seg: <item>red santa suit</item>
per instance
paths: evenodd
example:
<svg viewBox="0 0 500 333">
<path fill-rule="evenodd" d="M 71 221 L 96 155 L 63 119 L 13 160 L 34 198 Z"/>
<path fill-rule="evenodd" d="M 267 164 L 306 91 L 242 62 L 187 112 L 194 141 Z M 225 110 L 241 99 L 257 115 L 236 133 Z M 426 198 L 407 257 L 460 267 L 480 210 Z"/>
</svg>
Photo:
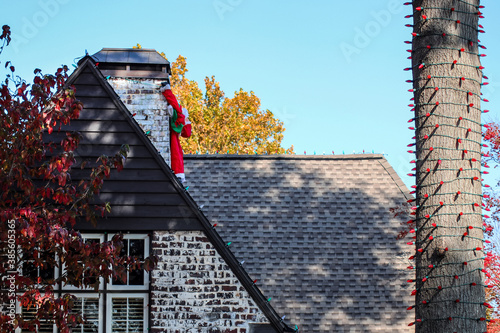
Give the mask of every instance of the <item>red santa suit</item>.
<svg viewBox="0 0 500 333">
<path fill-rule="evenodd" d="M 169 105 L 174 109 L 170 124 L 170 134 L 171 156 L 171 167 L 175 174 L 184 184 L 185 180 L 183 156 L 183 151 L 180 143 L 179 136 L 187 138 L 191 136 L 191 123 L 188 118 L 188 113 L 187 109 L 182 107 L 179 105 L 175 96 L 172 92 L 169 84 L 166 84 L 161 90 Z"/>
</svg>

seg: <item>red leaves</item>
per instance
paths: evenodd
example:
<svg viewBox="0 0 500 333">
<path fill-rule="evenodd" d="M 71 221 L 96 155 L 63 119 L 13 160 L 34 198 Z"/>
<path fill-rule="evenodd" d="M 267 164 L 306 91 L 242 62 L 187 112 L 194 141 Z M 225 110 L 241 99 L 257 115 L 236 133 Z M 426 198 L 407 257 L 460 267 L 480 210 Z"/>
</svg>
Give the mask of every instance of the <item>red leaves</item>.
<svg viewBox="0 0 500 333">
<path fill-rule="evenodd" d="M 123 170 L 123 161 L 121 160 L 115 160 L 114 165 L 114 166 L 117 170 L 119 172 Z"/>
<path fill-rule="evenodd" d="M 6 45 L 10 45 L 9 44 L 11 40 L 11 35 L 10 26 L 6 25 L 3 25 L 2 28 L 2 33 L 0 36 L 0 40 L 3 39 L 5 40 Z M 3 45 L 1 49 L 0 47 L 0 54 L 3 47 Z"/>
<path fill-rule="evenodd" d="M 106 178 L 109 178 L 111 168 L 109 167 L 111 166 L 104 166 L 103 171 Z"/>
<path fill-rule="evenodd" d="M 72 181 L 72 170 L 76 162 L 73 153 L 78 147 L 80 136 L 75 133 L 55 133 L 65 124 L 78 117 L 83 106 L 75 97 L 74 88 L 62 89 L 66 83 L 68 67 L 62 67 L 53 75 L 43 75 L 39 69 L 34 70 L 35 77 L 32 85 L 13 79 L 8 83 L 17 87 L 11 91 L 5 84 L 0 84 L 0 165 L 0 221 L 16 220 L 16 243 L 22 251 L 30 255 L 36 267 L 49 268 L 59 265 L 59 261 L 41 259 L 43 252 L 57 257 L 73 272 L 83 272 L 82 263 L 96 276 L 111 277 L 113 272 L 108 263 L 119 264 L 133 263 L 137 267 L 141 264 L 120 255 L 119 240 L 113 240 L 108 247 L 86 247 L 80 235 L 72 229 L 78 216 L 96 220 L 92 196 L 100 190 L 104 178 L 110 176 L 113 167 L 122 170 L 129 147 L 123 146 L 115 156 L 103 159 L 91 168 L 83 166 L 84 180 L 78 184 Z M 72 299 L 52 293 L 55 281 L 40 281 L 25 277 L 16 279 L 18 290 L 37 290 L 32 293 L 26 293 L 19 298 L 26 306 L 32 306 L 38 302 L 46 302 L 40 315 L 50 310 L 50 316 L 58 316 L 70 322 L 74 317 L 63 315 Z M 0 235 L 7 235 L 7 223 L 0 223 Z M 10 39 L 10 30 L 5 27 L 1 39 Z M 36 289 L 38 281 L 48 285 L 45 291 Z M 102 207 L 100 214 L 106 214 L 111 208 L 109 204 Z M 154 260 L 149 260 L 142 266 L 148 269 L 154 265 Z M 2 246 L 6 242 L 0 242 L 0 252 L 4 250 Z M 88 280 L 80 283 L 91 284 Z M 0 331 L 4 331 L 1 323 Z"/>
</svg>

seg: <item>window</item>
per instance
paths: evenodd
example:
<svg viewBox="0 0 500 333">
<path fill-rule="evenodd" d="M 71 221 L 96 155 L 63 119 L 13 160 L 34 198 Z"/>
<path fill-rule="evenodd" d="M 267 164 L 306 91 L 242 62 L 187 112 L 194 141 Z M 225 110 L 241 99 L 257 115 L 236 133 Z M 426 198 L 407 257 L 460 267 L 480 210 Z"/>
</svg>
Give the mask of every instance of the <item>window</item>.
<svg viewBox="0 0 500 333">
<path fill-rule="evenodd" d="M 18 248 L 16 255 L 16 262 L 20 258 L 16 269 L 19 274 L 23 276 L 32 279 L 36 286 L 42 288 L 43 284 L 52 280 L 53 281 L 58 276 L 59 270 L 56 266 L 57 259 L 54 255 L 44 251 L 40 251 L 37 247 L 29 250 L 21 250 Z M 52 319 L 46 318 L 48 319 L 40 319 L 39 324 L 34 325 L 30 328 L 22 329 L 18 328 L 14 331 L 17 333 L 56 333 L 57 329 Z M 24 321 L 29 321 L 34 320 L 38 307 L 37 305 L 23 306 L 17 300 L 16 309 L 16 313 L 22 313 Z"/>
<path fill-rule="evenodd" d="M 72 328 L 72 333 L 102 333 L 102 314 L 101 316 L 102 303 L 98 294 L 94 294 L 92 295 L 79 295 L 76 300 L 72 312 L 76 314 L 82 315 L 85 322 L 74 328 Z M 23 333 L 54 333 L 59 332 L 51 320 L 41 320 L 40 324 L 36 326 L 36 330 L 22 329 L 17 329 L 16 332 Z M 34 319 L 36 311 L 36 307 L 32 307 L 28 308 L 24 306 L 20 308 L 26 321 Z"/>
<path fill-rule="evenodd" d="M 16 332 L 29 333 L 36 333 L 34 332 L 43 333 L 56 333 L 56 327 L 51 320 L 45 320 L 41 319 L 39 325 L 36 325 L 36 329 L 31 330 L 29 329 L 22 329 L 24 330 L 17 329 Z M 34 320 L 37 309 L 35 306 L 31 306 L 28 310 L 28 308 L 24 306 L 21 307 L 21 312 L 25 321 Z"/>
<path fill-rule="evenodd" d="M 77 314 L 82 315 L 84 323 L 77 327 L 72 329 L 72 333 L 98 333 L 102 332 L 102 314 L 101 316 L 102 303 L 98 294 L 88 295 L 79 296 L 77 300 L 74 305 L 73 312 Z"/>
<path fill-rule="evenodd" d="M 146 320 L 147 316 L 147 306 L 148 302 L 146 294 L 108 294 L 108 299 L 107 303 L 111 308 L 107 315 L 107 332 L 119 333 L 140 332 L 147 332 L 147 324 Z"/>
<path fill-rule="evenodd" d="M 113 279 L 108 288 L 111 290 L 126 290 L 139 289 L 144 290 L 148 289 L 149 279 L 149 273 L 140 268 L 139 270 L 127 271 L 125 281 L 121 281 L 120 279 Z M 124 244 L 121 254 L 136 257 L 142 260 L 149 254 L 149 243 L 147 235 L 128 234 L 124 236 L 123 242 Z"/>
<path fill-rule="evenodd" d="M 82 237 L 85 243 L 90 244 L 98 243 L 102 243 L 104 240 L 104 234 L 82 234 Z M 65 284 L 62 289 L 69 290 L 93 290 L 95 289 L 91 286 L 83 288 L 80 288 L 70 284 Z M 67 271 L 64 265 L 63 264 L 62 270 L 63 274 L 65 274 L 72 275 L 70 274 L 72 273 Z M 99 278 L 99 289 L 102 289 L 103 283 L 103 278 Z M 90 278 L 90 283 L 94 283 L 97 282 L 97 278 Z M 85 272 L 83 274 L 85 277 Z"/>
<path fill-rule="evenodd" d="M 100 278 L 98 292 L 91 288 L 80 288 L 69 285 L 64 285 L 55 292 L 70 293 L 77 297 L 73 309 L 73 313 L 82 315 L 84 323 L 72 329 L 72 333 L 134 333 L 138 332 L 145 333 L 149 331 L 148 323 L 149 285 L 149 273 L 141 269 L 126 272 L 125 282 L 114 278 L 107 284 Z M 33 277 L 37 277 L 41 282 L 58 277 L 62 274 L 72 274 L 63 267 L 59 269 L 45 269 L 44 260 L 34 260 L 32 252 L 25 254 L 26 258 L 23 267 L 23 273 Z M 125 234 L 123 239 L 124 246 L 121 254 L 136 257 L 142 260 L 149 255 L 149 236 L 145 234 Z M 86 243 L 104 242 L 114 235 L 98 234 L 81 234 Z M 44 321 L 36 328 L 39 333 L 54 333 L 58 331 L 51 321 Z M 23 313 L 27 316 L 26 319 L 34 318 L 35 309 L 22 308 Z M 31 333 L 36 331 L 22 330 L 16 330 L 16 333 Z M 43 254 L 38 253 L 39 258 L 42 258 Z"/>
<path fill-rule="evenodd" d="M 125 280 L 113 279 L 108 285 L 106 323 L 106 332 L 121 333 L 144 332 L 148 332 L 147 317 L 148 319 L 148 294 L 143 292 L 149 288 L 149 273 L 141 269 L 136 270 L 127 271 Z M 149 239 L 147 235 L 131 234 L 126 234 L 123 239 L 122 255 L 132 256 L 142 260 L 149 255 Z"/>
<path fill-rule="evenodd" d="M 55 258 L 46 252 L 40 251 L 33 249 L 28 251 L 23 250 L 22 258 L 22 275 L 30 278 L 37 283 L 42 284 L 50 280 L 54 279 L 57 273 L 57 269 L 55 266 Z"/>
</svg>

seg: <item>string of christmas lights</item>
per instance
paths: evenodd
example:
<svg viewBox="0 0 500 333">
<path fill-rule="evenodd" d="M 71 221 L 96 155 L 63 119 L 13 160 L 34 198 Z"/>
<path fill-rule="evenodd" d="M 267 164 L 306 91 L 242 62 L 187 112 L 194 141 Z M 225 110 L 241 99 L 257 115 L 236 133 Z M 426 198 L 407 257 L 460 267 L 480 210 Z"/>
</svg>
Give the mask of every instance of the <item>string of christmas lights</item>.
<svg viewBox="0 0 500 333">
<path fill-rule="evenodd" d="M 478 51 L 487 48 L 469 37 L 485 32 L 484 27 L 476 22 L 483 17 L 481 9 L 485 7 L 465 0 L 455 0 L 452 6 L 424 6 L 425 1 L 403 3 L 413 7 L 413 13 L 404 17 L 413 19 L 413 23 L 405 26 L 414 29 L 411 34 L 413 40 L 404 42 L 412 45 L 409 58 L 414 63 L 403 70 L 413 72 L 413 78 L 405 81 L 414 85 L 408 91 L 413 94 L 409 108 L 416 115 L 407 122 L 416 124 L 409 128 L 417 133 L 408 147 L 417 147 L 407 152 L 418 155 L 411 163 L 416 164 L 409 176 L 416 177 L 416 185 L 412 186 L 416 198 L 407 202 L 414 203 L 408 223 L 416 226 L 409 233 L 415 235 L 407 244 L 415 248 L 415 254 L 409 258 L 416 262 L 407 268 L 416 272 L 416 278 L 407 281 L 417 285 L 411 294 L 417 298 L 415 304 L 407 309 L 416 311 L 416 319 L 408 325 L 428 328 L 434 326 L 420 326 L 435 321 L 457 321 L 486 322 L 484 309 L 473 312 L 479 316 L 461 316 L 456 307 L 450 308 L 450 316 L 437 316 L 431 305 L 439 304 L 440 308 L 448 303 L 475 305 L 486 309 L 492 306 L 479 299 L 472 299 L 471 293 L 451 299 L 444 291 L 467 287 L 484 288 L 483 277 L 484 271 L 483 262 L 487 255 L 484 246 L 483 233 L 488 230 L 482 219 L 490 216 L 483 214 L 484 204 L 477 199 L 485 197 L 474 190 L 484 185 L 481 175 L 489 173 L 480 169 L 481 147 L 488 147 L 482 143 L 482 128 L 488 126 L 481 123 L 480 114 L 488 112 L 480 107 L 480 102 L 489 102 L 480 94 L 480 88 L 488 84 L 479 60 L 487 55 Z M 462 267 L 462 271 L 448 270 L 453 267 Z M 473 281 L 457 285 L 457 280 Z M 462 34 L 455 33 L 460 27 Z"/>
<path fill-rule="evenodd" d="M 446 90 L 451 90 L 461 92 L 463 92 L 471 96 L 478 96 L 479 98 L 479 94 L 474 93 L 469 91 L 453 87 L 435 87 L 429 86 L 431 87 L 424 87 L 417 89 L 410 89 L 407 91 L 412 92 L 416 92 L 420 90 L 429 89 L 437 91 L 441 89 Z"/>
</svg>

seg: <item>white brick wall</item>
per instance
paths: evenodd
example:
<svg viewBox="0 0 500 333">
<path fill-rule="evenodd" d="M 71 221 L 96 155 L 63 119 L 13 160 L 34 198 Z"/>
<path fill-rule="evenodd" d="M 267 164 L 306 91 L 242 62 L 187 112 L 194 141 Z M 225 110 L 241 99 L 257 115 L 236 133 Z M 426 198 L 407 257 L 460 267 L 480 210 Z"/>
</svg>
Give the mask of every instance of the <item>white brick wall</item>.
<svg viewBox="0 0 500 333">
<path fill-rule="evenodd" d="M 151 333 L 168 332 L 245 333 L 249 332 L 249 323 L 268 323 L 267 319 L 217 252 L 202 231 L 158 231 L 153 233 L 152 244 L 153 253 L 159 257 L 158 267 L 151 273 Z"/>
<path fill-rule="evenodd" d="M 136 114 L 134 117 L 144 131 L 144 132 L 151 131 L 150 139 L 167 163 L 170 166 L 170 143 L 169 118 L 166 111 L 167 103 L 163 96 L 155 86 L 159 87 L 163 80 L 155 79 L 136 79 L 114 78 L 109 78 L 108 82 L 114 89 L 131 114 Z"/>
</svg>

